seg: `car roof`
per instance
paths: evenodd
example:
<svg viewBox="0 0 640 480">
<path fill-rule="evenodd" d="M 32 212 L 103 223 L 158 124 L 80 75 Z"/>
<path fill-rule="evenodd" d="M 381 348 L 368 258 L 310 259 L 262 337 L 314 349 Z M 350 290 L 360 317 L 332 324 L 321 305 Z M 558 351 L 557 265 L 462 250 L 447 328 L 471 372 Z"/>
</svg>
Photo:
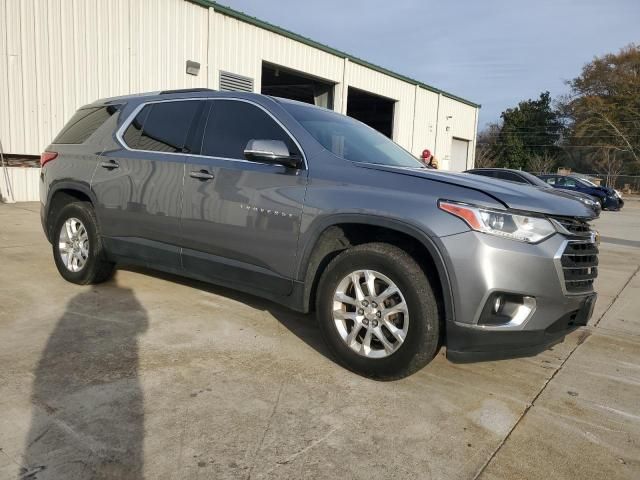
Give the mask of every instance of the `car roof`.
<svg viewBox="0 0 640 480">
<path fill-rule="evenodd" d="M 488 167 L 484 168 L 476 168 L 465 170 L 465 172 L 487 171 L 497 171 L 506 172 L 521 173 L 521 171 L 516 169 L 512 169 L 496 167 Z"/>
<path fill-rule="evenodd" d="M 182 89 L 146 92 L 122 96 L 110 97 L 99 99 L 92 103 L 91 106 L 112 104 L 131 103 L 138 103 L 165 100 L 183 99 L 194 98 L 237 98 L 257 101 L 258 103 L 273 102 L 280 99 L 273 97 L 253 92 L 225 91 L 219 91 L 206 88 L 195 88 L 191 89 Z"/>
</svg>

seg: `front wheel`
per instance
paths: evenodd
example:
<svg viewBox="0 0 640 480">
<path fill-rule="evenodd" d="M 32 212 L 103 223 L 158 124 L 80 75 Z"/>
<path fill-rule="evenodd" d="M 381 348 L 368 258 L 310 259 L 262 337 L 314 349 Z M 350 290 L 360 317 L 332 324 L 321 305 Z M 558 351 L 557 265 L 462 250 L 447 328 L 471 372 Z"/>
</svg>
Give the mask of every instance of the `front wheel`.
<svg viewBox="0 0 640 480">
<path fill-rule="evenodd" d="M 91 284 L 103 282 L 111 276 L 115 265 L 107 259 L 104 251 L 99 233 L 97 220 L 91 204 L 84 202 L 74 202 L 66 205 L 57 217 L 53 227 L 52 243 L 54 260 L 57 268 L 62 277 L 70 282 L 78 284 Z"/>
<path fill-rule="evenodd" d="M 349 249 L 339 255 L 329 263 L 319 282 L 316 308 L 321 329 L 326 342 L 339 361 L 349 369 L 367 376 L 383 378 L 391 378 L 405 376 L 417 370 L 429 362 L 437 352 L 440 329 L 440 322 L 436 299 L 430 283 L 423 270 L 408 253 L 392 245 L 381 243 L 371 243 Z"/>
</svg>

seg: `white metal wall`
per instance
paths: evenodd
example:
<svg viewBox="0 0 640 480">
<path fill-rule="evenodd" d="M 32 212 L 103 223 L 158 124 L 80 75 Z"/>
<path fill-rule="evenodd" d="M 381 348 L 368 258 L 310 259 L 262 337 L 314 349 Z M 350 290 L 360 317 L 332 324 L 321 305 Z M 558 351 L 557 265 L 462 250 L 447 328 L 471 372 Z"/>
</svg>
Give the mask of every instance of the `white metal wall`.
<svg viewBox="0 0 640 480">
<path fill-rule="evenodd" d="M 274 32 L 184 0 L 0 0 L 0 137 L 8 153 L 37 154 L 46 146 L 78 107 L 99 98 L 130 93 L 175 88 L 208 87 L 217 89 L 220 69 L 253 78 L 255 91 L 261 91 L 261 68 L 264 61 L 310 74 L 335 83 L 334 109 L 345 113 L 347 85 L 395 100 L 393 137 L 396 142 L 417 155 L 426 147 L 435 153 L 443 168 L 447 168 L 453 136 L 472 141 L 468 162 L 472 166 L 477 119 L 476 108 Z M 185 60 L 193 60 L 202 64 L 199 76 L 186 75 Z"/>
<path fill-rule="evenodd" d="M 441 168 L 449 170 L 453 137 L 470 141 L 467 162 L 467 168 L 471 168 L 473 165 L 475 150 L 475 143 L 477 124 L 476 108 L 446 97 L 441 94 L 438 112 L 438 130 L 436 150 L 438 153 Z"/>
<path fill-rule="evenodd" d="M 14 167 L 0 167 L 0 201 L 13 203 L 14 202 L 37 201 L 39 198 L 39 182 L 40 168 Z"/>
<path fill-rule="evenodd" d="M 422 88 L 417 87 L 416 92 L 414 128 L 413 140 L 411 150 L 414 155 L 420 155 L 424 149 L 428 149 L 432 152 L 436 152 L 436 144 L 438 121 L 438 109 L 439 95 L 435 93 Z"/>
<path fill-rule="evenodd" d="M 255 92 L 261 92 L 261 80 L 262 62 L 265 61 L 313 75 L 337 83 L 342 81 L 343 71 L 343 59 L 275 33 L 222 14 L 209 9 L 210 32 L 209 61 L 210 70 L 209 83 L 210 88 L 218 89 L 219 71 L 226 71 L 246 76 L 254 79 Z M 334 104 L 342 104 L 340 92 L 336 92 Z"/>
<path fill-rule="evenodd" d="M 37 154 L 46 146 L 78 107 L 100 98 L 150 90 L 206 86 L 206 54 L 208 39 L 208 9 L 179 0 L 0 0 L 0 137 L 8 153 Z M 186 59 L 200 60 L 204 66 L 204 73 L 197 77 L 185 75 Z"/>
</svg>

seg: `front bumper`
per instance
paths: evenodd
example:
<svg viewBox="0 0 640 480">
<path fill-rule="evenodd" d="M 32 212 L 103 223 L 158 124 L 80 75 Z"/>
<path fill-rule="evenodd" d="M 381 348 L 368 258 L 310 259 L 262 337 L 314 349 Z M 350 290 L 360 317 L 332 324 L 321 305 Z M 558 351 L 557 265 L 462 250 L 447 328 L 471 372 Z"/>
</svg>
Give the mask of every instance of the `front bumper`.
<svg viewBox="0 0 640 480">
<path fill-rule="evenodd" d="M 617 210 L 621 209 L 624 205 L 624 201 L 620 198 L 616 196 L 611 195 L 606 197 L 604 203 L 603 207 L 606 209 L 611 210 Z"/>
<path fill-rule="evenodd" d="M 577 309 L 564 315 L 545 329 L 536 330 L 502 331 L 485 330 L 467 327 L 451 322 L 447 329 L 447 338 L 451 340 L 447 345 L 447 359 L 456 362 L 463 362 L 501 359 L 535 355 L 564 340 L 565 336 L 581 326 L 585 326 L 592 315 L 597 295 L 594 293 L 582 298 Z"/>
<path fill-rule="evenodd" d="M 576 328 L 587 323 L 592 314 L 596 296 L 592 291 L 568 294 L 559 260 L 568 239 L 559 233 L 535 246 L 476 232 L 470 231 L 465 233 L 439 238 L 449 272 L 454 301 L 454 319 L 447 321 L 446 330 L 447 357 L 454 360 L 474 360 L 535 354 L 562 340 L 565 335 Z M 535 298 L 535 308 L 523 322 L 507 325 L 488 325 L 481 322 L 482 311 L 492 295 L 497 293 L 527 296 Z"/>
</svg>

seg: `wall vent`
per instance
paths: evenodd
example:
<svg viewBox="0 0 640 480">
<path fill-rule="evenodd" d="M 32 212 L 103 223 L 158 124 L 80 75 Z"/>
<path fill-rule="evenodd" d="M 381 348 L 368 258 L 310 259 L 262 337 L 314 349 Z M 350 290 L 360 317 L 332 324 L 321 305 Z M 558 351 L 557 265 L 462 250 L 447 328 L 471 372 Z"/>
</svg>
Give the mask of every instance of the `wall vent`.
<svg viewBox="0 0 640 480">
<path fill-rule="evenodd" d="M 227 72 L 220 71 L 219 84 L 219 91 L 230 91 L 253 92 L 253 85 L 254 83 L 252 78 L 247 77 Z"/>
</svg>

